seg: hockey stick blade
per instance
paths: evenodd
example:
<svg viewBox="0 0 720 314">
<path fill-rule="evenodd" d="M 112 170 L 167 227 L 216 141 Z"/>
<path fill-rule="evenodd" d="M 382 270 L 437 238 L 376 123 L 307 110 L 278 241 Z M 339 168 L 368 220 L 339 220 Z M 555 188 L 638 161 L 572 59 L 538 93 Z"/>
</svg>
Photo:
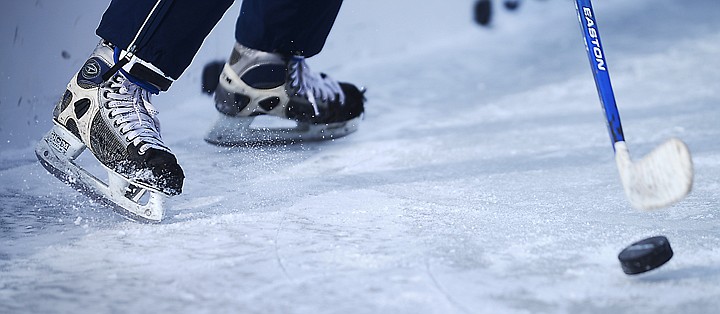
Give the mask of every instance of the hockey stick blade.
<svg viewBox="0 0 720 314">
<path fill-rule="evenodd" d="M 693 179 L 693 165 L 690 153 L 686 144 L 679 139 L 673 138 L 663 143 L 641 159 L 633 162 L 630 158 L 627 146 L 624 141 L 615 142 L 615 158 L 625 193 L 632 206 L 637 209 L 650 210 L 669 206 L 685 197 L 691 191 Z"/>
</svg>

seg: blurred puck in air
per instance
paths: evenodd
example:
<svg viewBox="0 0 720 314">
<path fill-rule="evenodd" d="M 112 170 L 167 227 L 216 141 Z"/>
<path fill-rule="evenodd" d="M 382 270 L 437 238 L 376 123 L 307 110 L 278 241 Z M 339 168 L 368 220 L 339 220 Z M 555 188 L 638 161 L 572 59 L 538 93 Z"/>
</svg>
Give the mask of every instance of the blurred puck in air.
<svg viewBox="0 0 720 314">
<path fill-rule="evenodd" d="M 618 256 L 624 273 L 630 275 L 640 274 L 651 270 L 660 267 L 672 258 L 673 252 L 668 240 L 665 236 L 656 236 L 636 242 L 622 250 Z"/>
<path fill-rule="evenodd" d="M 505 8 L 508 10 L 515 10 L 519 7 L 520 3 L 520 1 L 518 0 L 505 0 L 504 3 Z"/>
<path fill-rule="evenodd" d="M 484 26 L 489 24 L 491 16 L 491 0 L 479 0 L 475 2 L 474 11 L 474 20 L 479 24 Z"/>
</svg>

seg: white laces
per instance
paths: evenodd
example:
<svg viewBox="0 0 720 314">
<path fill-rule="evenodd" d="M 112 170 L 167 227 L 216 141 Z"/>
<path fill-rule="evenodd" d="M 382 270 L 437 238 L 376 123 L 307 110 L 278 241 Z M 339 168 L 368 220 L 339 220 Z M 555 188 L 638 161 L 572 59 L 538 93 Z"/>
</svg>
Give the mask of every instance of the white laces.
<svg viewBox="0 0 720 314">
<path fill-rule="evenodd" d="M 165 146 L 160 135 L 160 126 L 159 121 L 156 116 L 159 113 L 150 102 L 150 93 L 126 79 L 121 75 L 117 75 L 108 82 L 103 91 L 103 96 L 105 99 L 105 106 L 109 111 L 109 117 L 113 122 L 113 124 L 122 135 L 127 142 L 133 144 L 138 147 L 140 154 L 144 154 L 148 149 L 153 148 L 170 152 L 169 148 Z"/>
<path fill-rule="evenodd" d="M 320 114 L 317 104 L 317 99 L 318 95 L 324 102 L 338 100 L 341 105 L 345 103 L 345 96 L 339 83 L 335 80 L 324 74 L 320 74 L 312 72 L 305 62 L 305 58 L 301 56 L 293 56 L 289 63 L 289 67 L 291 82 L 291 86 L 298 89 L 297 93 L 306 97 L 310 101 L 314 108 L 316 116 Z"/>
</svg>

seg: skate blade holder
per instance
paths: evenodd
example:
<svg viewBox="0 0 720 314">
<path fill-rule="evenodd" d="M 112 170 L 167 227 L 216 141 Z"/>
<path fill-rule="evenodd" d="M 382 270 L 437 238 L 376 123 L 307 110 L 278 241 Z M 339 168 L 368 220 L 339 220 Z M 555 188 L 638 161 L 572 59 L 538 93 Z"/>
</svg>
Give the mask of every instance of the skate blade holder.
<svg viewBox="0 0 720 314">
<path fill-rule="evenodd" d="M 325 124 L 316 124 L 297 122 L 272 116 L 236 117 L 218 113 L 216 122 L 206 134 L 205 139 L 209 143 L 222 146 L 237 146 L 257 144 L 282 144 L 330 140 L 343 137 L 356 131 L 362 116 L 348 121 Z"/>
<path fill-rule="evenodd" d="M 137 182 L 133 182 L 102 165 L 102 169 L 106 172 L 108 178 L 105 182 L 76 163 L 76 159 L 88 148 L 70 132 L 56 123 L 37 145 L 36 154 L 45 168 L 56 177 L 88 197 L 109 206 L 118 213 L 131 220 L 143 222 L 156 223 L 162 220 L 164 213 L 164 202 L 167 196 L 161 192 Z M 101 163 L 93 158 L 97 164 Z"/>
</svg>

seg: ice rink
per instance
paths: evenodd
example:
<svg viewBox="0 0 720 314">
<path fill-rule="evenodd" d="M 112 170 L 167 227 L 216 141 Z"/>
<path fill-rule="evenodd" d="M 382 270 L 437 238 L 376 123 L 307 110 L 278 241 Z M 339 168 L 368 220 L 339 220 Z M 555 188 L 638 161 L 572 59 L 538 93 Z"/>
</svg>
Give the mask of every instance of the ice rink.
<svg viewBox="0 0 720 314">
<path fill-rule="evenodd" d="M 572 0 L 527 1 L 514 13 L 497 6 L 491 28 L 481 27 L 472 21 L 472 1 L 346 0 L 323 53 L 309 60 L 313 69 L 367 87 L 366 115 L 358 133 L 331 142 L 245 148 L 218 148 L 202 141 L 216 114 L 211 99 L 199 91 L 203 64 L 228 57 L 233 45 L 234 22 L 241 4 L 236 2 L 210 36 L 191 66 L 169 93 L 153 99 L 163 125 L 163 139 L 173 149 L 187 176 L 183 194 L 168 201 L 167 218 L 158 226 L 130 222 L 57 181 L 36 160 L 32 147 L 51 126 L 51 112 L 65 85 L 96 44 L 94 29 L 107 5 L 105 1 L 32 1 L 0 2 L 0 313 L 657 313 L 717 313 L 720 306 L 720 21 L 719 0 L 604 0 L 594 5 L 630 153 L 638 159 L 671 136 L 685 140 L 693 155 L 695 178 L 692 194 L 672 207 L 646 213 L 631 208 L 623 193 Z M 663 267 L 635 277 L 623 274 L 617 258 L 619 251 L 637 240 L 656 235 L 667 235 L 676 255 Z"/>
</svg>

